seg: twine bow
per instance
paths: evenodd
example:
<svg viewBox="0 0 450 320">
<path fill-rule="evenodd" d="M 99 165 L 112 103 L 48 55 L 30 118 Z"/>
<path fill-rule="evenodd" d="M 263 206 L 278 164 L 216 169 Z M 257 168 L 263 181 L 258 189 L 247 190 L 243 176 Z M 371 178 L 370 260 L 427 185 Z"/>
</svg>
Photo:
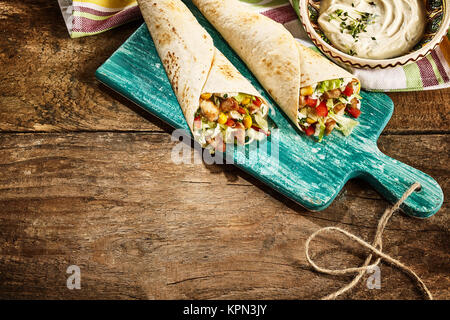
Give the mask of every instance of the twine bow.
<svg viewBox="0 0 450 320">
<path fill-rule="evenodd" d="M 342 275 L 358 273 L 350 283 L 335 292 L 324 297 L 322 299 L 327 300 L 334 299 L 351 289 L 357 284 L 368 270 L 373 270 L 373 268 L 379 264 L 382 259 L 395 266 L 410 276 L 416 283 L 427 299 L 433 300 L 432 295 L 424 283 L 415 272 L 397 260 L 382 252 L 382 236 L 385 228 L 389 220 L 392 216 L 400 207 L 404 202 L 415 190 L 420 188 L 420 184 L 416 182 L 410 187 L 392 208 L 388 208 L 378 222 L 377 232 L 371 245 L 362 239 L 347 231 L 337 227 L 326 227 L 318 230 L 311 235 L 307 240 L 305 246 L 305 251 L 307 260 L 316 271 L 326 274 L 333 275 Z M 361 267 L 349 268 L 338 270 L 328 269 L 318 266 L 311 258 L 309 252 L 310 243 L 319 233 L 336 231 L 355 241 L 372 252 L 366 259 L 364 263 Z M 374 255 L 378 257 L 374 264 L 369 265 Z"/>
</svg>

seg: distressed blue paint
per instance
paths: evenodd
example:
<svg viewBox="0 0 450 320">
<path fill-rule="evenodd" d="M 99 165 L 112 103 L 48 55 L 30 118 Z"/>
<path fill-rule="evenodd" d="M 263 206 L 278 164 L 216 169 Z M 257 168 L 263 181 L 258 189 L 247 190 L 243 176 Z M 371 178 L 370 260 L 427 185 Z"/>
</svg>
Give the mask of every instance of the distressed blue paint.
<svg viewBox="0 0 450 320">
<path fill-rule="evenodd" d="M 275 107 L 270 117 L 277 128 L 267 142 L 267 150 L 272 150 L 278 138 L 279 162 L 276 157 L 266 153 L 247 152 L 240 150 L 227 150 L 227 154 L 237 166 L 310 210 L 319 211 L 328 207 L 349 179 L 358 177 L 367 181 L 387 199 L 392 202 L 400 198 L 414 181 L 421 182 L 422 190 L 413 194 L 401 207 L 407 214 L 422 218 L 429 217 L 438 211 L 443 202 L 443 194 L 439 185 L 429 176 L 415 169 L 382 154 L 377 148 L 376 141 L 393 113 L 393 102 L 384 94 L 362 92 L 363 102 L 360 124 L 350 137 L 344 138 L 337 131 L 319 143 L 298 132 L 279 108 Z M 99 80 L 174 127 L 188 131 L 188 127 L 152 41 L 144 24 L 97 70 L 96 75 Z M 190 2 L 186 1 L 191 10 L 212 36 L 218 49 L 247 77 L 268 101 L 276 105 L 237 56 Z M 254 143 L 250 148 L 257 148 Z M 258 150 L 264 149 L 260 145 Z"/>
</svg>

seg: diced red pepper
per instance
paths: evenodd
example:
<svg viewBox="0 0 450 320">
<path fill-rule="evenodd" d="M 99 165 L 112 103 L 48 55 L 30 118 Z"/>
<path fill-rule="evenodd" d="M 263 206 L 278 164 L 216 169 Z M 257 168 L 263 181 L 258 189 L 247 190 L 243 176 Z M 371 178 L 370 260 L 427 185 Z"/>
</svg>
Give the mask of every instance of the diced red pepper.
<svg viewBox="0 0 450 320">
<path fill-rule="evenodd" d="M 195 116 L 194 123 L 194 127 L 198 129 L 201 128 L 202 120 L 201 121 L 201 116 L 197 116 L 196 118 Z"/>
<path fill-rule="evenodd" d="M 310 136 L 314 134 L 315 132 L 315 125 L 312 125 L 304 129 L 307 136 Z"/>
<path fill-rule="evenodd" d="M 246 112 L 244 108 L 243 107 L 239 107 L 239 109 L 237 111 L 241 114 L 243 115 L 247 113 Z"/>
<path fill-rule="evenodd" d="M 260 132 L 264 133 L 267 137 L 268 136 L 270 135 L 270 131 L 268 132 L 267 132 L 264 130 L 254 125 L 253 125 L 250 127 L 259 132 Z"/>
<path fill-rule="evenodd" d="M 352 107 L 348 108 L 347 107 L 347 112 L 355 118 L 357 118 L 361 115 L 361 111 L 358 108 Z"/>
<path fill-rule="evenodd" d="M 313 99 L 308 96 L 306 99 L 306 105 L 310 106 L 311 107 L 316 107 L 317 103 L 317 99 Z"/>
<path fill-rule="evenodd" d="M 227 126 L 232 127 L 235 125 L 235 121 L 231 119 L 228 119 L 226 123 Z"/>
<path fill-rule="evenodd" d="M 315 110 L 317 115 L 320 117 L 326 117 L 328 114 L 328 109 L 326 105 L 325 101 L 323 101 L 318 105 Z"/>
<path fill-rule="evenodd" d="M 348 85 L 347 86 L 343 92 L 347 97 L 349 97 L 354 93 L 354 89 L 352 83 L 351 83 Z"/>
<path fill-rule="evenodd" d="M 257 106 L 258 107 L 260 107 L 262 103 L 261 99 L 260 99 L 257 97 L 255 97 L 255 101 L 254 99 L 253 104 Z"/>
</svg>

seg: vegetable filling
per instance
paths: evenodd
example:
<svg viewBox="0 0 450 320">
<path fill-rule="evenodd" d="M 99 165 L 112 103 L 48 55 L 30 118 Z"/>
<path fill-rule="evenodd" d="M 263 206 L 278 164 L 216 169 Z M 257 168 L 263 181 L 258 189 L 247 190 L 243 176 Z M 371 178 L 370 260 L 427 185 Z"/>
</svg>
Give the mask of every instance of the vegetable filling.
<svg viewBox="0 0 450 320">
<path fill-rule="evenodd" d="M 347 115 L 357 119 L 360 115 L 361 101 L 362 97 L 359 95 L 360 87 L 359 82 L 355 79 L 336 79 L 319 82 L 315 87 L 309 86 L 301 88 L 298 117 L 298 122 L 302 130 L 309 136 L 316 136 L 320 142 L 326 134 L 327 136 L 335 129 L 339 130 L 346 136 L 350 135 L 355 126 L 359 123 L 357 121 L 344 116 Z"/>
<path fill-rule="evenodd" d="M 225 152 L 227 143 L 235 143 L 239 145 L 249 144 L 255 140 L 260 141 L 270 134 L 266 117 L 268 113 L 268 106 L 258 97 L 241 93 L 231 93 L 219 94 L 203 93 L 200 98 L 200 103 L 194 119 L 194 137 L 202 146 L 211 150 Z"/>
</svg>

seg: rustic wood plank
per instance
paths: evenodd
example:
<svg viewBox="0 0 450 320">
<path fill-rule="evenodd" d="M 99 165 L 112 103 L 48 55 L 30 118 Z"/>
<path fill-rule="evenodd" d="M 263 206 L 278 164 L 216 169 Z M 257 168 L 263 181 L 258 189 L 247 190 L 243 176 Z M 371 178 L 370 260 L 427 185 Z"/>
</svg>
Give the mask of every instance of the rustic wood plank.
<svg viewBox="0 0 450 320">
<path fill-rule="evenodd" d="M 160 131 L 168 128 L 154 117 L 143 112 L 137 107 L 100 85 L 94 78 L 94 72 L 127 38 L 140 25 L 141 21 L 132 23 L 94 37 L 75 39 L 69 39 L 58 5 L 56 1 L 36 0 L 0 2 L 0 61 L 2 65 L 0 74 L 0 131 L 18 132 L 93 131 Z M 386 133 L 441 132 L 448 132 L 449 124 L 450 89 L 438 91 L 390 94 L 396 105 L 396 111 L 387 129 Z"/>
<path fill-rule="evenodd" d="M 281 299 L 318 298 L 345 283 L 345 279 L 319 275 L 309 268 L 303 253 L 304 242 L 313 231 L 323 226 L 338 225 L 367 239 L 373 238 L 376 222 L 388 204 L 362 181 L 351 181 L 331 207 L 320 213 L 308 212 L 283 196 L 271 190 L 231 165 L 173 164 L 169 155 L 174 144 L 166 133 L 38 133 L 32 134 L 0 134 L 0 298 L 193 298 L 274 298 Z M 385 232 L 385 250 L 413 268 L 423 279 L 438 299 L 449 299 L 449 234 L 448 201 L 440 212 L 430 219 L 416 220 L 396 213 Z M 403 136 L 381 136 L 380 145 L 382 151 L 434 176 L 443 188 L 445 195 L 449 196 L 448 135 Z M 377 299 L 388 298 L 421 298 L 409 280 L 397 270 L 382 264 L 382 290 L 368 290 L 363 284 L 343 298 Z M 364 252 L 354 245 L 345 245 L 344 250 L 337 250 L 339 236 L 331 235 L 314 243 L 315 256 L 319 264 L 337 267 L 360 263 Z M 65 287 L 66 269 L 71 263 L 80 266 L 82 271 L 82 289 L 70 291 Z"/>
<path fill-rule="evenodd" d="M 94 37 L 70 39 L 65 26 L 57 1 L 1 1 L 0 6 L 0 61 L 2 66 L 0 73 L 0 131 L 41 131 L 92 130 L 160 130 L 157 122 L 151 121 L 140 115 L 141 111 L 135 106 L 124 106 L 115 95 L 111 96 L 102 91 L 102 87 L 95 79 L 94 72 L 134 31 L 142 22 L 138 21 Z"/>
<path fill-rule="evenodd" d="M 393 101 L 395 106 L 394 114 L 391 120 L 388 124 L 385 130 L 385 134 L 394 133 L 424 133 L 429 132 L 440 133 L 442 132 L 449 133 L 450 123 L 450 89 L 437 90 L 416 92 L 389 93 L 388 94 Z"/>
<path fill-rule="evenodd" d="M 320 276 L 310 270 L 303 255 L 303 244 L 308 235 L 319 227 L 334 225 L 341 226 L 367 239 L 372 238 L 377 220 L 388 204 L 363 181 L 350 181 L 332 207 L 321 213 L 310 213 L 232 166 L 174 165 L 170 160 L 171 143 L 168 134 L 169 127 L 98 83 L 93 76 L 95 70 L 141 23 L 135 22 L 98 36 L 69 40 L 56 0 L 0 1 L 0 132 L 46 132 L 50 134 L 0 134 L 0 298 L 318 298 L 345 283 L 341 278 Z M 448 90 L 390 94 L 396 105 L 396 110 L 379 144 L 384 152 L 433 176 L 443 188 L 446 198 L 449 194 L 448 136 L 436 133 L 448 133 L 450 94 Z M 397 214 L 389 224 L 384 238 L 386 250 L 417 271 L 437 298 L 449 300 L 449 238 L 448 201 L 440 212 L 429 220 L 416 220 Z M 382 290 L 368 290 L 363 284 L 343 298 L 419 298 L 410 281 L 397 270 L 382 265 Z M 330 236 L 327 240 L 315 242 L 315 255 L 319 264 L 333 266 L 352 265 L 361 261 L 362 251 L 353 245 L 337 251 L 338 236 Z M 73 263 L 82 268 L 82 290 L 69 291 L 65 286 L 66 268 Z M 133 131 L 129 133 L 78 133 L 60 134 L 56 131 Z"/>
</svg>

